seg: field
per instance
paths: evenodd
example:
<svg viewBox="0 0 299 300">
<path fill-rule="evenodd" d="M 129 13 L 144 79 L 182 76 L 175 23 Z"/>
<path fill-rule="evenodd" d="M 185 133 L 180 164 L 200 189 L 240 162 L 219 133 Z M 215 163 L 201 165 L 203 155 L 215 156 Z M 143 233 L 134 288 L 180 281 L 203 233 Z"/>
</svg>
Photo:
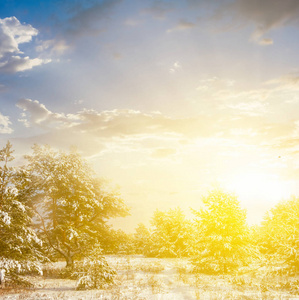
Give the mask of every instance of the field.
<svg viewBox="0 0 299 300">
<path fill-rule="evenodd" d="M 117 283 L 109 289 L 100 290 L 76 291 L 76 280 L 62 279 L 53 278 L 53 276 L 48 275 L 42 277 L 32 276 L 26 278 L 36 285 L 34 289 L 16 290 L 0 289 L 0 299 L 10 300 L 33 299 L 45 300 L 66 299 L 84 300 L 93 299 L 167 299 L 286 299 L 299 299 L 298 287 L 299 280 L 293 277 L 273 276 L 269 277 L 267 272 L 260 271 L 256 273 L 237 275 L 227 275 L 217 276 L 198 274 L 193 274 L 188 260 L 182 259 L 171 259 L 145 258 L 141 256 L 105 256 L 110 265 L 114 267 L 117 271 Z M 56 263 L 46 268 L 53 271 L 63 267 L 63 263 Z"/>
</svg>

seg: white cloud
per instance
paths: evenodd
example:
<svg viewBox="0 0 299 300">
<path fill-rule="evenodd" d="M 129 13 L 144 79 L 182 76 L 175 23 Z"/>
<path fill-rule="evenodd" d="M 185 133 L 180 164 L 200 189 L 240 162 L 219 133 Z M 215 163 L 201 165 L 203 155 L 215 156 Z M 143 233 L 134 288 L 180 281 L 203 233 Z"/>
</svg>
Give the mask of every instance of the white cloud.
<svg viewBox="0 0 299 300">
<path fill-rule="evenodd" d="M 49 58 L 46 60 L 38 58 L 31 59 L 27 56 L 24 56 L 24 53 L 19 49 L 19 45 L 25 43 L 32 41 L 32 38 L 38 34 L 38 30 L 34 28 L 29 24 L 21 24 L 19 20 L 15 17 L 7 17 L 9 18 L 0 19 L 0 72 L 6 73 L 10 73 L 21 72 L 32 68 L 39 65 L 50 62 Z"/>
<path fill-rule="evenodd" d="M 181 66 L 179 62 L 177 61 L 175 62 L 174 62 L 172 66 L 169 70 L 170 73 L 174 73 L 178 71 L 180 68 L 181 70 Z"/>
<path fill-rule="evenodd" d="M 4 115 L 0 113 L 0 133 L 5 134 L 9 134 L 13 132 L 13 130 L 14 129 L 10 128 L 11 123 L 8 116 L 4 116 Z"/>
<path fill-rule="evenodd" d="M 18 56 L 13 56 L 9 57 L 6 61 L 2 62 L 0 62 L 0 72 L 9 73 L 13 73 L 20 72 L 31 69 L 36 66 L 37 66 L 51 62 L 51 59 L 43 59 L 37 58 L 31 59 L 27 56 L 28 57 L 21 57 L 17 55 Z"/>
<path fill-rule="evenodd" d="M 37 35 L 38 31 L 30 25 L 22 25 L 16 17 L 8 17 L 10 18 L 0 19 L 0 58 L 1 58 L 10 53 L 22 53 L 19 49 L 19 44 L 29 42 L 32 40 L 32 37 Z"/>
<path fill-rule="evenodd" d="M 51 114 L 52 114 L 44 105 L 40 103 L 36 100 L 34 101 L 30 99 L 22 99 L 17 103 L 17 107 L 29 112 L 31 120 L 32 123 L 39 124 L 48 119 Z M 25 117 L 24 112 L 21 116 Z"/>
<path fill-rule="evenodd" d="M 237 111 L 242 114 L 252 116 L 260 116 L 264 115 L 267 111 L 267 107 L 269 104 L 269 103 L 257 101 L 250 101 L 248 102 L 241 102 L 233 104 L 229 104 L 225 105 L 225 107 L 230 108 Z"/>
<path fill-rule="evenodd" d="M 45 105 L 36 100 L 26 99 L 22 99 L 17 102 L 17 107 L 25 111 L 21 114 L 22 118 L 18 120 L 24 123 L 25 126 L 28 127 L 35 125 L 40 126 L 45 128 L 58 127 L 67 127 L 75 125 L 79 117 L 75 115 L 71 114 L 66 115 L 61 113 L 54 113 L 47 109 Z"/>
</svg>

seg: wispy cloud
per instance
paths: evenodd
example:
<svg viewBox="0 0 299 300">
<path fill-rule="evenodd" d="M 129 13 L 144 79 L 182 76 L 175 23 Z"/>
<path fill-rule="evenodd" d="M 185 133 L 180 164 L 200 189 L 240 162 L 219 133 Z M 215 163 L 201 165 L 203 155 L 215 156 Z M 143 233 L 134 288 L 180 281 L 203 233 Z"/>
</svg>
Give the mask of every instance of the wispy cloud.
<svg viewBox="0 0 299 300">
<path fill-rule="evenodd" d="M 213 123 L 203 116 L 198 118 L 170 118 L 158 112 L 144 113 L 134 110 L 117 109 L 115 110 L 98 112 L 94 110 L 83 110 L 73 114 L 56 113 L 51 111 L 43 104 L 36 100 L 26 99 L 21 99 L 16 106 L 23 110 L 20 121 L 29 126 L 35 126 L 46 129 L 46 131 L 66 129 L 91 135 L 111 138 L 118 137 L 150 135 L 175 135 L 181 138 L 184 136 L 192 136 L 205 135 L 207 124 Z"/>
<path fill-rule="evenodd" d="M 105 20 L 107 21 L 114 7 L 122 1 L 120 0 L 104 0 L 99 2 L 91 2 L 88 6 L 82 5 L 73 6 L 72 15 L 63 26 L 64 26 L 65 30 L 64 34 L 68 39 L 70 43 L 72 41 L 70 39 L 79 37 L 83 35 L 85 36 L 92 35 L 96 35 L 104 30 L 103 24 L 101 24 L 101 21 Z"/>
<path fill-rule="evenodd" d="M 272 79 L 267 81 L 265 84 L 275 86 L 276 89 L 287 89 L 296 91 L 299 90 L 299 71 L 295 71 L 277 78 Z"/>
<path fill-rule="evenodd" d="M 173 3 L 161 0 L 154 0 L 149 7 L 144 10 L 144 12 L 151 14 L 154 18 L 160 19 L 164 19 L 167 13 L 171 12 L 174 8 Z"/>
<path fill-rule="evenodd" d="M 174 148 L 157 148 L 156 150 L 155 148 L 152 154 L 152 157 L 155 158 L 165 158 L 175 154 L 178 151 Z"/>
<path fill-rule="evenodd" d="M 258 40 L 258 43 L 261 45 L 267 46 L 268 45 L 272 45 L 274 43 L 273 39 L 268 38 L 265 38 Z"/>
<path fill-rule="evenodd" d="M 241 114 L 252 116 L 260 116 L 265 115 L 266 112 L 267 114 L 267 106 L 270 104 L 266 102 L 253 101 L 249 101 L 251 102 L 241 102 L 233 104 L 228 104 L 224 107 L 229 108 L 236 110 Z"/>
<path fill-rule="evenodd" d="M 180 68 L 181 70 L 181 65 L 177 60 L 176 63 L 175 61 L 169 70 L 170 73 L 176 73 Z"/>
<path fill-rule="evenodd" d="M 216 92 L 217 90 L 221 90 L 231 88 L 235 85 L 235 80 L 230 79 L 220 78 L 216 76 L 211 76 L 213 77 L 209 77 L 201 79 L 200 79 L 197 87 L 195 88 L 199 91 L 211 91 Z"/>
<path fill-rule="evenodd" d="M 182 31 L 189 30 L 195 27 L 196 26 L 195 23 L 188 21 L 184 20 L 180 20 L 173 28 L 167 30 L 168 34 L 169 33 L 177 31 Z"/>
<path fill-rule="evenodd" d="M 293 25 L 299 25 L 298 21 L 299 13 L 299 2 L 296 0 L 287 0 L 283 1 L 279 0 L 265 0 L 261 1 L 255 0 L 250 1 L 246 0 L 234 0 L 234 1 L 223 4 L 217 10 L 216 18 L 225 19 L 231 26 L 231 28 L 243 27 L 248 25 L 253 24 L 255 28 L 251 36 L 251 40 L 263 45 L 268 45 L 273 44 L 273 39 L 264 36 L 270 32 L 270 31 L 284 26 Z"/>
<path fill-rule="evenodd" d="M 100 137 L 106 139 L 127 139 L 140 142 L 145 137 L 153 136 L 156 140 L 160 138 L 167 139 L 170 137 L 175 138 L 176 141 L 183 140 L 190 142 L 198 138 L 215 138 L 222 137 L 230 138 L 236 134 L 230 130 L 234 128 L 238 128 L 243 132 L 255 132 L 255 134 L 248 137 L 248 143 L 254 137 L 254 142 L 259 142 L 266 138 L 270 141 L 283 135 L 287 136 L 291 134 L 293 129 L 288 127 L 284 128 L 281 124 L 272 123 L 264 119 L 264 114 L 267 108 L 267 103 L 251 102 L 228 105 L 225 109 L 232 109 L 238 111 L 239 118 L 233 118 L 230 113 L 223 113 L 208 115 L 200 115 L 195 117 L 177 118 L 169 117 L 157 112 L 145 113 L 134 110 L 122 110 L 120 109 L 108 111 L 83 110 L 73 114 L 69 114 L 52 112 L 37 100 L 23 99 L 18 102 L 17 106 L 23 110 L 20 120 L 27 126 L 38 127 L 49 133 L 55 131 L 58 138 L 63 139 L 66 134 L 75 138 L 76 134 L 85 135 L 93 139 Z"/>
<path fill-rule="evenodd" d="M 40 53 L 45 53 L 49 56 L 59 56 L 63 54 L 69 49 L 69 45 L 67 43 L 64 39 L 50 39 L 52 40 L 39 41 L 38 46 L 36 46 L 36 51 Z"/>
<path fill-rule="evenodd" d="M 8 116 L 4 116 L 0 111 L 0 133 L 5 134 L 10 134 L 14 131 L 13 130 L 10 126 L 11 126 L 11 123 Z"/>
</svg>

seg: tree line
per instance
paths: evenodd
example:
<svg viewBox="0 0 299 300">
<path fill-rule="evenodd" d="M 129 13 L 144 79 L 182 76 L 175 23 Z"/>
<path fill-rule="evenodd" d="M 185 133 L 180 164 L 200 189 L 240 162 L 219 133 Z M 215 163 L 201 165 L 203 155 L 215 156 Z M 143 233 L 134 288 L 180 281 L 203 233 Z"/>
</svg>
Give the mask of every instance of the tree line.
<svg viewBox="0 0 299 300">
<path fill-rule="evenodd" d="M 144 224 L 139 224 L 135 231 L 132 241 L 134 251 L 150 257 L 188 257 L 192 263 L 194 272 L 198 272 L 210 274 L 224 274 L 232 272 L 248 267 L 269 267 L 279 273 L 292 275 L 298 274 L 299 268 L 299 198 L 294 196 L 287 200 L 283 200 L 266 213 L 261 223 L 257 225 L 249 226 L 246 219 L 246 210 L 241 208 L 240 203 L 235 194 L 219 189 L 214 189 L 202 198 L 203 206 L 199 211 L 192 210 L 194 219 L 188 219 L 180 208 L 172 209 L 164 212 L 157 210 L 151 220 L 151 225 L 148 229 Z"/>
<path fill-rule="evenodd" d="M 65 152 L 55 150 L 48 146 L 33 146 L 31 155 L 25 155 L 26 165 L 12 168 L 13 154 L 12 146 L 9 141 L 0 151 L 0 269 L 5 271 L 12 278 L 27 270 L 42 272 L 41 263 L 51 260 L 64 259 L 68 268 L 72 270 L 84 269 L 87 273 L 91 271 L 109 276 L 92 282 L 90 273 L 89 280 L 81 285 L 95 288 L 95 282 L 112 282 L 113 273 L 102 254 L 140 254 L 150 257 L 188 257 L 192 263 L 195 272 L 203 272 L 213 274 L 229 273 L 254 263 L 261 265 L 271 264 L 288 272 L 296 273 L 299 268 L 299 199 L 295 197 L 279 203 L 266 214 L 261 224 L 254 226 L 248 226 L 245 211 L 234 194 L 218 189 L 213 190 L 202 199 L 203 206 L 199 211 L 192 210 L 193 219 L 188 219 L 180 208 L 163 211 L 156 210 L 151 220 L 151 226 L 147 227 L 140 223 L 133 234 L 128 234 L 120 230 L 116 230 L 107 223 L 110 218 L 129 215 L 129 211 L 117 189 L 112 188 L 107 181 L 98 178 L 86 161 L 75 151 Z"/>
</svg>

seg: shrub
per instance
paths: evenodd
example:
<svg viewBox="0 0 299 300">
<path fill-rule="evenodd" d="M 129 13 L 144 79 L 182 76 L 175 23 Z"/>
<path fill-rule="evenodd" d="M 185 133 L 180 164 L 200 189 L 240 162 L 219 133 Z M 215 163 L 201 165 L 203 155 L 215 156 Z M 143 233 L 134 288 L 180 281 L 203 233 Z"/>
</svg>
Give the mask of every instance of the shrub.
<svg viewBox="0 0 299 300">
<path fill-rule="evenodd" d="M 78 290 L 87 289 L 100 289 L 105 288 L 115 283 L 115 279 L 116 271 L 110 267 L 106 259 L 102 256 L 102 252 L 100 247 L 96 247 L 89 255 L 89 256 L 80 261 L 74 263 L 74 270 L 72 276 L 73 278 L 78 279 L 77 288 Z"/>
<path fill-rule="evenodd" d="M 105 258 L 102 257 L 98 259 L 86 258 L 83 261 L 75 262 L 75 272 L 73 273 L 74 277 L 78 278 L 77 288 L 78 290 L 87 289 L 101 289 L 109 286 L 115 283 L 114 278 L 116 273 L 108 264 Z"/>
<path fill-rule="evenodd" d="M 5 272 L 5 286 L 10 286 L 33 287 L 33 285 L 28 281 L 20 277 L 20 275 L 28 274 L 37 274 L 42 275 L 42 271 L 41 266 L 39 262 L 25 261 L 19 261 L 11 259 L 1 258 L 0 259 L 0 270 L 4 270 Z"/>
</svg>

